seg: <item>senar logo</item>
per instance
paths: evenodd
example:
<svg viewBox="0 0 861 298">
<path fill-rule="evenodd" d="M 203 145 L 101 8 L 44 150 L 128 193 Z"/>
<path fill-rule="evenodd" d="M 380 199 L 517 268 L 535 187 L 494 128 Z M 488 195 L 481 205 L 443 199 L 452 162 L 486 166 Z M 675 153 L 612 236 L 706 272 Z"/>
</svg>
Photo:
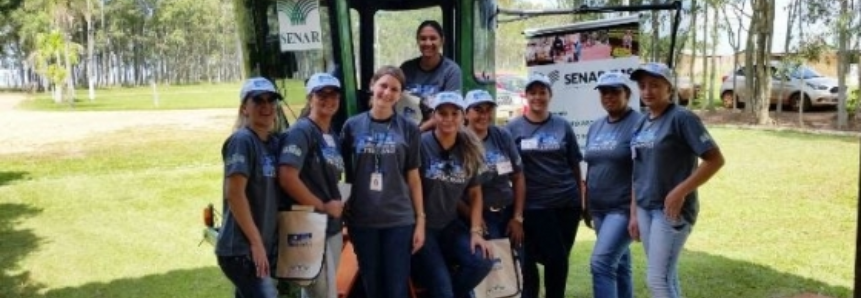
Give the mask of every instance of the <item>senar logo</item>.
<svg viewBox="0 0 861 298">
<path fill-rule="evenodd" d="M 279 1 L 281 5 L 277 6 L 280 11 L 289 18 L 291 25 L 305 25 L 307 18 L 310 13 L 318 8 L 318 0 L 283 0 Z"/>
</svg>

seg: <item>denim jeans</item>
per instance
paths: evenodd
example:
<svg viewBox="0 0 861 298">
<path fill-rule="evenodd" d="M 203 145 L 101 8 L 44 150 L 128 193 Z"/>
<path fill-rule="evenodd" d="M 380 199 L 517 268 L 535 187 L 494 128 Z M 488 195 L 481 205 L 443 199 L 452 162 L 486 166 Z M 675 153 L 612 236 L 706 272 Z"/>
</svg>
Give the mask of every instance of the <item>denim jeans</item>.
<svg viewBox="0 0 861 298">
<path fill-rule="evenodd" d="M 681 298 L 681 292 L 677 268 L 680 254 L 687 239 L 692 230 L 692 225 L 682 218 L 677 222 L 670 222 L 665 216 L 662 209 L 648 210 L 638 207 L 637 216 L 640 234 L 647 260 L 647 284 L 653 298 Z"/>
<path fill-rule="evenodd" d="M 365 297 L 386 298 L 405 298 L 409 297 L 408 289 L 414 225 L 387 228 L 370 228 L 348 227 L 351 239 L 356 254 L 359 267 L 359 272 L 365 292 Z"/>
<path fill-rule="evenodd" d="M 225 276 L 235 285 L 234 298 L 276 298 L 278 293 L 272 279 L 268 277 L 260 278 L 256 276 L 256 267 L 250 256 L 218 256 L 218 264 Z"/>
<path fill-rule="evenodd" d="M 630 217 L 627 212 L 600 213 L 595 212 L 592 216 L 597 237 L 591 258 L 590 264 L 593 282 L 593 297 L 598 298 L 633 298 L 633 283 L 631 265 L 631 256 L 629 246 L 632 241 L 628 229 Z"/>
<path fill-rule="evenodd" d="M 459 220 L 455 220 L 443 229 L 427 229 L 425 242 L 423 248 L 417 252 L 413 259 L 414 265 L 414 273 L 417 281 L 426 288 L 428 293 L 427 298 L 456 298 L 470 297 L 472 290 L 485 278 L 492 268 L 493 264 L 491 259 L 484 258 L 482 250 L 476 249 L 473 254 L 470 247 L 470 234 L 465 224 Z"/>
<path fill-rule="evenodd" d="M 338 233 L 327 237 L 325 257 L 324 265 L 319 275 L 312 285 L 302 289 L 302 298 L 326 298 L 337 297 L 336 273 L 340 260 L 341 252 L 343 245 L 343 233 Z"/>
<path fill-rule="evenodd" d="M 523 267 L 524 287 L 521 298 L 538 298 L 540 283 L 537 263 L 542 263 L 544 267 L 545 298 L 564 298 L 568 274 L 570 252 L 573 247 L 579 225 L 581 209 L 572 207 L 565 208 L 533 209 L 524 211 L 524 230 L 525 230 Z"/>
</svg>

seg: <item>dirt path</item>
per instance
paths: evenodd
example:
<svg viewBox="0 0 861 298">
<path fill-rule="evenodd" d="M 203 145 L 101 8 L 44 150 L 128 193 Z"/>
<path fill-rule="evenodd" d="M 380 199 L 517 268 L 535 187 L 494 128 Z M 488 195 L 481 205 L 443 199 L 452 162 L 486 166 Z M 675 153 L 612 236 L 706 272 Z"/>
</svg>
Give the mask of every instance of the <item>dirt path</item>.
<svg viewBox="0 0 861 298">
<path fill-rule="evenodd" d="M 0 94 L 0 154 L 30 152 L 50 143 L 74 141 L 100 134 L 133 127 L 156 126 L 166 125 L 189 128 L 206 128 L 221 129 L 232 124 L 234 110 L 228 109 L 182 110 L 174 111 L 125 111 L 115 112 L 111 111 L 87 112 L 52 112 L 16 110 L 15 106 L 24 99 L 24 95 L 10 94 Z"/>
</svg>

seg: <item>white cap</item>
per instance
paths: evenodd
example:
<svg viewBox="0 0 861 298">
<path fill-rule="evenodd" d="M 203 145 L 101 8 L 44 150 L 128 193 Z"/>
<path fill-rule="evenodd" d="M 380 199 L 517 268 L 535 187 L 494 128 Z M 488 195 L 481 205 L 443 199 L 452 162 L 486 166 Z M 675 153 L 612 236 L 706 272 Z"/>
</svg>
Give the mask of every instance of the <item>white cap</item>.
<svg viewBox="0 0 861 298">
<path fill-rule="evenodd" d="M 307 82 L 305 87 L 307 96 L 322 89 L 326 87 L 332 87 L 337 89 L 341 89 L 341 85 L 339 80 L 335 77 L 327 73 L 316 73 L 309 78 Z"/>
<path fill-rule="evenodd" d="M 495 107 L 497 106 L 497 104 L 490 93 L 485 90 L 479 90 L 473 90 L 468 92 L 465 97 L 465 104 L 467 109 L 483 103 L 488 103 Z"/>
<path fill-rule="evenodd" d="M 257 96 L 261 94 L 268 93 L 272 93 L 276 95 L 279 100 L 282 98 L 281 94 L 277 91 L 273 83 L 267 79 L 262 77 L 253 77 L 246 80 L 242 87 L 240 91 L 240 102 L 244 102 L 245 98 Z"/>
<path fill-rule="evenodd" d="M 620 72 L 606 72 L 599 77 L 595 89 L 604 88 L 604 87 L 621 88 L 629 89 L 628 84 L 628 80 L 626 75 Z"/>
<path fill-rule="evenodd" d="M 441 92 L 435 95 L 432 104 L 431 108 L 435 110 L 439 108 L 440 106 L 448 104 L 454 105 L 460 109 L 465 109 L 465 104 L 463 98 L 459 93 L 455 92 L 445 91 L 447 92 Z"/>
<path fill-rule="evenodd" d="M 654 62 L 650 62 L 641 65 L 635 70 L 630 74 L 630 79 L 634 81 L 638 81 L 644 75 L 663 78 L 669 83 L 672 88 L 674 80 L 672 71 L 666 64 Z"/>
<path fill-rule="evenodd" d="M 552 89 L 552 84 L 550 80 L 545 74 L 537 72 L 533 72 L 528 76 L 526 85 L 525 85 L 527 90 L 532 84 L 539 83 L 543 85 L 549 89 Z"/>
</svg>

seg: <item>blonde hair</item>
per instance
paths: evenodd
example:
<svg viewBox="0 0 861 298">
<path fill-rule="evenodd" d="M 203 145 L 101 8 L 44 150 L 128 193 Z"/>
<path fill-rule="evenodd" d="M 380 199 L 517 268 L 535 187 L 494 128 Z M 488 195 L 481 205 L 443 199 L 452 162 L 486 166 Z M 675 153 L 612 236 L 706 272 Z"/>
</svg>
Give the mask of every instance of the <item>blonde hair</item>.
<svg viewBox="0 0 861 298">
<path fill-rule="evenodd" d="M 289 124 L 287 120 L 282 107 L 281 104 L 276 104 L 276 117 L 274 120 L 273 126 L 271 127 L 270 132 L 275 133 L 280 133 L 286 131 L 289 126 Z M 247 101 L 247 97 L 241 104 L 238 110 L 237 117 L 232 128 L 233 133 L 234 132 L 247 126 L 249 122 L 248 117 L 243 114 L 243 109 Z"/>
<path fill-rule="evenodd" d="M 472 177 L 481 173 L 480 171 L 484 165 L 484 148 L 482 143 L 476 135 L 472 131 L 461 126 L 457 132 L 456 141 L 459 144 L 463 154 L 462 158 L 467 176 Z"/>
</svg>

